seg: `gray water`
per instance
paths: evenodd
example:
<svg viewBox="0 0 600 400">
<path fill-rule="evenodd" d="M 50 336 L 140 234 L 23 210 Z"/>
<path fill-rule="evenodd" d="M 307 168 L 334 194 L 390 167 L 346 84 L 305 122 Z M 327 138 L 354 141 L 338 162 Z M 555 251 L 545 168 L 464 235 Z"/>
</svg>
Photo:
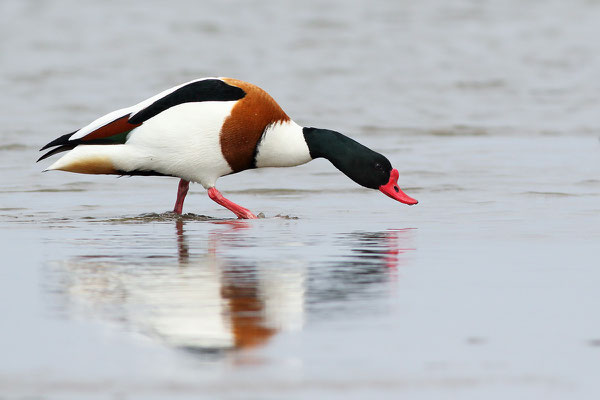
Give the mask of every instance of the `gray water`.
<svg viewBox="0 0 600 400">
<path fill-rule="evenodd" d="M 245 1 L 95 2 L 5 1 L 0 4 L 0 119 L 0 239 L 2 255 L 0 274 L 0 399 L 344 398 L 479 399 L 535 398 L 590 399 L 600 396 L 599 246 L 600 232 L 600 78 L 600 3 L 596 1 L 467 1 L 271 2 Z M 261 85 L 301 124 L 336 129 L 387 155 L 400 173 L 400 186 L 421 203 L 410 208 L 356 185 L 323 159 L 295 168 L 248 171 L 219 180 L 224 195 L 266 218 L 252 221 L 235 221 L 230 213 L 209 200 L 201 186 L 192 186 L 181 218 L 170 213 L 178 184 L 176 178 L 123 178 L 40 172 L 47 164 L 34 162 L 42 145 L 112 110 L 133 104 L 161 90 L 195 77 L 233 76 Z"/>
</svg>

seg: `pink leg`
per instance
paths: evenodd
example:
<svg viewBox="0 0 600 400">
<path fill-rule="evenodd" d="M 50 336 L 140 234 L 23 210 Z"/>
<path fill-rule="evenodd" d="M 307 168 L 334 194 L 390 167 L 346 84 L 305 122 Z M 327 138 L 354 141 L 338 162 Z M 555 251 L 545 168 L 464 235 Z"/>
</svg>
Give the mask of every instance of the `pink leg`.
<svg viewBox="0 0 600 400">
<path fill-rule="evenodd" d="M 221 193 L 214 187 L 212 187 L 208 190 L 208 194 L 211 199 L 236 214 L 239 219 L 256 219 L 257 217 L 247 209 L 240 206 L 223 197 Z"/>
<path fill-rule="evenodd" d="M 182 211 L 184 200 L 189 188 L 189 181 L 187 181 L 183 179 L 181 179 L 179 183 L 177 195 L 177 199 L 175 204 L 173 212 L 177 214 L 182 214 Z"/>
</svg>

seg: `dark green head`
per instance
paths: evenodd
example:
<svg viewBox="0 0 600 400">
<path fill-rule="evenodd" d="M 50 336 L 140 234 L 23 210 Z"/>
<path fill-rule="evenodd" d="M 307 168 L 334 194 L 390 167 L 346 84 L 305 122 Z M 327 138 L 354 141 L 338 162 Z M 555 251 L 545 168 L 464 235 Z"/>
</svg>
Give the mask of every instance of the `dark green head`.
<svg viewBox="0 0 600 400">
<path fill-rule="evenodd" d="M 404 194 L 397 185 L 398 171 L 394 169 L 387 158 L 350 138 L 336 131 L 314 128 L 304 128 L 303 133 L 312 158 L 322 157 L 328 159 L 332 164 L 355 182 L 364 187 L 380 190 L 387 195 L 406 204 L 415 205 L 417 201 Z"/>
</svg>

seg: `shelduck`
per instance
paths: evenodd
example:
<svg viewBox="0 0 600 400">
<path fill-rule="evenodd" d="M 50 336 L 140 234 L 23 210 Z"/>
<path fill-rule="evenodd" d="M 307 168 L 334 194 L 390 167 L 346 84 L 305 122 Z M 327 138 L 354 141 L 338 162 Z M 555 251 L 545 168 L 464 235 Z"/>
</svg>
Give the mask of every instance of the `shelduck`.
<svg viewBox="0 0 600 400">
<path fill-rule="evenodd" d="M 208 192 L 210 198 L 231 211 L 239 218 L 257 218 L 252 212 L 225 198 L 215 187 L 217 178 L 253 168 L 298 166 L 319 157 L 326 158 L 337 168 L 358 184 L 368 188 L 377 189 L 393 199 L 409 205 L 418 204 L 416 200 L 405 194 L 397 185 L 399 174 L 386 157 L 335 131 L 310 127 L 302 127 L 291 120 L 269 94 L 253 84 L 230 78 L 204 78 L 191 81 L 166 90 L 133 106 L 111 112 L 93 121 L 80 129 L 51 141 L 39 150 L 52 149 L 40 157 L 38 161 L 64 151 L 69 151 L 46 169 L 91 174 L 140 175 L 172 176 L 180 178 L 174 212 L 181 215 L 184 201 L 190 182 L 200 183 Z"/>
</svg>

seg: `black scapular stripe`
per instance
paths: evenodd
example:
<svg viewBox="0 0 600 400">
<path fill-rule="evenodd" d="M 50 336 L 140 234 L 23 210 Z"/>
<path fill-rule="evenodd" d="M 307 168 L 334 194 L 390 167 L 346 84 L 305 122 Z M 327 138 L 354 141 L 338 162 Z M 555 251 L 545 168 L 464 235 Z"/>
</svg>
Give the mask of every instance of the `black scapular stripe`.
<svg viewBox="0 0 600 400">
<path fill-rule="evenodd" d="M 230 85 L 219 79 L 207 79 L 190 83 L 161 98 L 137 113 L 129 119 L 129 123 L 134 124 L 140 124 L 166 110 L 177 105 L 190 102 L 217 101 L 233 101 L 238 100 L 244 97 L 246 93 L 241 88 Z"/>
</svg>

